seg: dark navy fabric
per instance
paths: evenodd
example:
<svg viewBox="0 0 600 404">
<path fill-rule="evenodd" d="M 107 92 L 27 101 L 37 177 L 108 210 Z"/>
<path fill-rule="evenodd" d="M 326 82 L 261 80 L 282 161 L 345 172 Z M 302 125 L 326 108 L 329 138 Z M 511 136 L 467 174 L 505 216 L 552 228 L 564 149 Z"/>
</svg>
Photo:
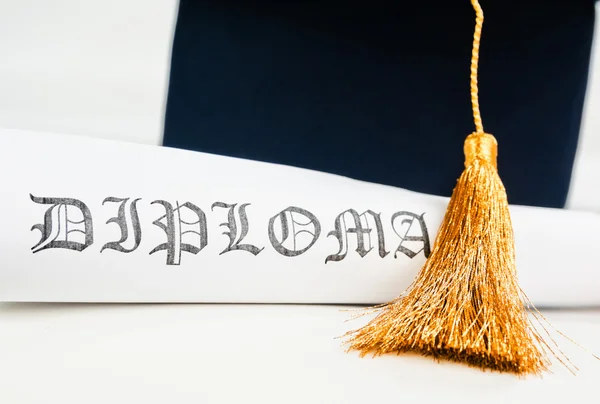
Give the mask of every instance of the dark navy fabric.
<svg viewBox="0 0 600 404">
<path fill-rule="evenodd" d="M 448 197 L 463 168 L 463 140 L 473 129 L 469 89 L 469 70 L 474 14 L 469 1 L 285 1 L 181 0 L 173 45 L 163 145 L 303 167 Z M 499 169 L 511 203 L 563 208 L 569 187 L 586 91 L 594 22 L 594 0 L 512 0 L 481 1 L 485 13 L 479 77 L 482 116 L 486 131 L 495 135 L 499 142 Z"/>
</svg>

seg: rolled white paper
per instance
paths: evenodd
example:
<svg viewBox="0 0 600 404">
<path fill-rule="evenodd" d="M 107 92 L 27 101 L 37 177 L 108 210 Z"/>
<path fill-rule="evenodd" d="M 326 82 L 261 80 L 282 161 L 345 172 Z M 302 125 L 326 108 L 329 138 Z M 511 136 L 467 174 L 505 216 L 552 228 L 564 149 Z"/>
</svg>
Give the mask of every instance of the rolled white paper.
<svg viewBox="0 0 600 404">
<path fill-rule="evenodd" d="M 181 302 L 314 303 L 367 304 L 384 302 L 399 295 L 410 283 L 425 260 L 446 208 L 447 199 L 303 169 L 196 152 L 81 137 L 0 129 L 0 171 L 2 179 L 0 250 L 0 301 L 103 302 Z M 537 306 L 586 306 L 600 303 L 600 272 L 597 265 L 600 242 L 600 216 L 593 213 L 511 206 L 515 231 L 518 273 L 522 287 Z"/>
</svg>

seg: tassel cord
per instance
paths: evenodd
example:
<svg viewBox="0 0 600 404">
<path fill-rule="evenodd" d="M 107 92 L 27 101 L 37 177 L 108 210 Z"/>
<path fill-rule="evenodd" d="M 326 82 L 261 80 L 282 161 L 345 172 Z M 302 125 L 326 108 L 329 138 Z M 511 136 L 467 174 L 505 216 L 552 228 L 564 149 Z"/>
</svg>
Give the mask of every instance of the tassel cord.
<svg viewBox="0 0 600 404">
<path fill-rule="evenodd" d="M 476 20 L 473 38 L 472 53 L 470 73 L 470 79 L 471 97 L 473 116 L 475 125 L 476 133 L 484 133 L 483 125 L 480 110 L 478 92 L 478 75 L 479 53 L 484 16 L 482 8 L 477 0 L 471 0 L 471 2 L 476 14 Z"/>
</svg>

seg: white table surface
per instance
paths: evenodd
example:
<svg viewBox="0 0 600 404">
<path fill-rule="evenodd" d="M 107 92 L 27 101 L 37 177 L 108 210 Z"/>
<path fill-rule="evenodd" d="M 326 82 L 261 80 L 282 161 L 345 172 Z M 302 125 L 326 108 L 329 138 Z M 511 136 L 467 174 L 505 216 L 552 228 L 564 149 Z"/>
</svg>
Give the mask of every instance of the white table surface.
<svg viewBox="0 0 600 404">
<path fill-rule="evenodd" d="M 510 375 L 485 372 L 455 364 L 439 364 L 418 356 L 358 357 L 357 353 L 346 353 L 337 336 L 364 322 L 367 318 L 345 323 L 350 314 L 341 307 L 327 306 L 211 305 L 137 305 L 1 304 L 0 312 L 0 403 L 145 403 L 386 403 L 391 402 L 418 403 L 545 403 L 549 402 L 600 403 L 600 362 L 566 340 L 558 340 L 564 350 L 580 369 L 575 377 L 558 364 L 543 378 L 519 379 Z M 545 313 L 553 325 L 592 351 L 600 353 L 600 309 L 575 312 L 553 312 Z"/>
</svg>

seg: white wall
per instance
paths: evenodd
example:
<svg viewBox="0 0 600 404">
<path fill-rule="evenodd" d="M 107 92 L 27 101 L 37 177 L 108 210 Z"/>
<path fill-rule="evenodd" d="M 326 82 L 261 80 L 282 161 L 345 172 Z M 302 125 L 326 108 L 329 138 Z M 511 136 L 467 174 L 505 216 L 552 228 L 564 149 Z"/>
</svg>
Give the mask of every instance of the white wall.
<svg viewBox="0 0 600 404">
<path fill-rule="evenodd" d="M 169 60 L 178 2 L 174 0 L 0 0 L 0 126 L 4 127 L 68 133 L 117 139 L 141 143 L 160 144 L 163 125 L 166 89 L 168 85 Z M 600 40 L 595 42 L 594 58 L 580 144 L 568 208 L 600 211 Z M 599 21 L 595 32 L 600 31 Z"/>
<path fill-rule="evenodd" d="M 178 1 L 172 0 L 0 0 L 0 126 L 95 136 L 144 143 L 159 144 L 161 137 L 172 39 Z"/>
<path fill-rule="evenodd" d="M 596 20 L 594 44 L 586 102 L 576 162 L 567 207 L 573 209 L 592 210 L 600 212 L 600 3 L 596 3 Z"/>
</svg>

